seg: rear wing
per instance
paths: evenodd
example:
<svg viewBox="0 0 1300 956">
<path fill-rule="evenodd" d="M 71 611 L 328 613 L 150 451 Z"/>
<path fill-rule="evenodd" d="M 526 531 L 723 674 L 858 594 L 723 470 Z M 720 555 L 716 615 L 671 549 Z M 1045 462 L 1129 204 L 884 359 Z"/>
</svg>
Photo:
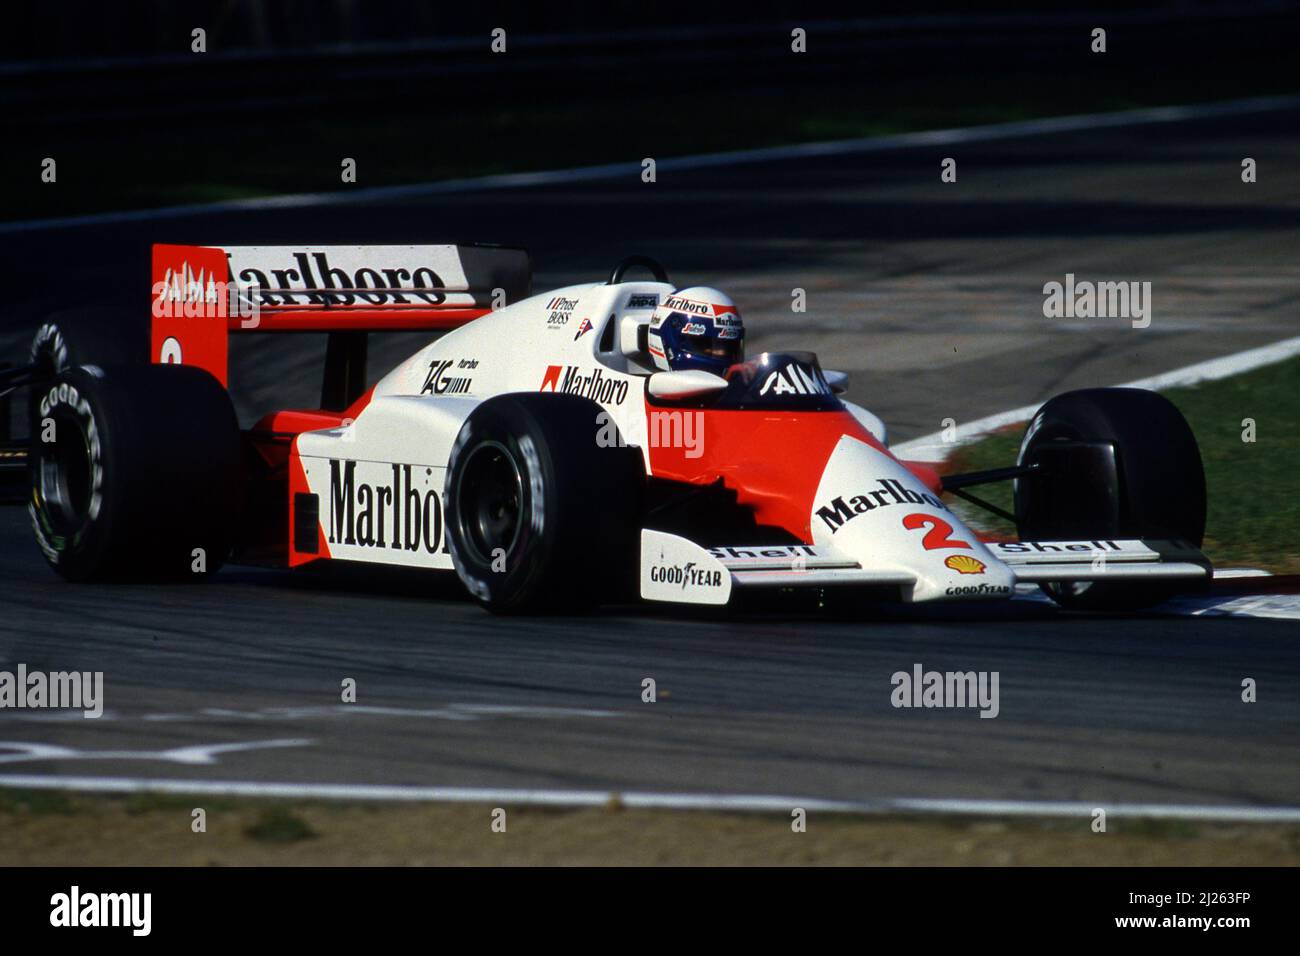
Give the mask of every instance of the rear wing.
<svg viewBox="0 0 1300 956">
<path fill-rule="evenodd" d="M 348 246 L 195 246 L 154 244 L 152 251 L 153 307 L 151 353 L 153 362 L 193 365 L 204 368 L 226 384 L 229 334 L 252 332 L 314 332 L 347 333 L 346 341 L 364 342 L 365 332 L 454 328 L 531 294 L 531 263 L 526 250 L 505 247 L 468 245 Z M 332 335 L 331 352 L 337 351 Z"/>
</svg>

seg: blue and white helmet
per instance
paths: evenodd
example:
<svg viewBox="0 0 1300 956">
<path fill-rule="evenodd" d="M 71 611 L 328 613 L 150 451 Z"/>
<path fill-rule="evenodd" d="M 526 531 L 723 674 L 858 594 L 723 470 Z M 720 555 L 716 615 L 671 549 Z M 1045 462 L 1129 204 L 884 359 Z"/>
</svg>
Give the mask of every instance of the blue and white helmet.
<svg viewBox="0 0 1300 956">
<path fill-rule="evenodd" d="M 656 367 L 662 370 L 700 369 L 720 375 L 744 359 L 744 325 L 738 310 L 731 298 L 720 291 L 709 287 L 690 287 L 673 292 L 655 310 L 651 319 L 648 335 L 649 350 Z"/>
</svg>

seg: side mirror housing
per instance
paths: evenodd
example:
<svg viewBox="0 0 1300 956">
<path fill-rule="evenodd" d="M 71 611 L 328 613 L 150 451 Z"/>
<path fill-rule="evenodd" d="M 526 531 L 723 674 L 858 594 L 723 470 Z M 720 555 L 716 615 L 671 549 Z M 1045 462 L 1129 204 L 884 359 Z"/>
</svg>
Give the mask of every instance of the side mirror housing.
<svg viewBox="0 0 1300 956">
<path fill-rule="evenodd" d="M 848 374 L 841 371 L 823 370 L 823 376 L 834 394 L 841 394 L 847 390 L 848 384 Z"/>
<path fill-rule="evenodd" d="M 684 399 L 694 398 L 724 390 L 728 383 L 724 378 L 701 370 L 681 370 L 679 371 L 660 371 L 651 375 L 648 382 L 648 391 L 652 397 L 665 400 Z"/>
</svg>

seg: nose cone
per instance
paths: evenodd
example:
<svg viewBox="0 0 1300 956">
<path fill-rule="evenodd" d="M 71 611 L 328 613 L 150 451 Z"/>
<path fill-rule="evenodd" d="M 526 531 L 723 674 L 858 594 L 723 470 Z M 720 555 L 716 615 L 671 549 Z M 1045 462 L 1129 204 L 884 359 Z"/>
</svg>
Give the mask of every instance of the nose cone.
<svg viewBox="0 0 1300 956">
<path fill-rule="evenodd" d="M 908 599 L 912 601 L 1010 597 L 1014 583 L 1013 571 L 995 557 L 918 477 L 889 454 L 866 443 L 847 436 L 839 441 L 827 464 L 812 505 L 811 525 L 814 544 L 829 546 L 856 559 L 865 570 L 904 571 L 916 579 Z"/>
</svg>

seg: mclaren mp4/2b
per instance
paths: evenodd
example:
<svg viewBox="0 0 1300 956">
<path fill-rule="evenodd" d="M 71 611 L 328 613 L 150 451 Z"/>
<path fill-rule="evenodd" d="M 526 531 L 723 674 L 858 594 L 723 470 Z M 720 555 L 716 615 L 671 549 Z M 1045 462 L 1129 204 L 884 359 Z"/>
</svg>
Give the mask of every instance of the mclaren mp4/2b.
<svg viewBox="0 0 1300 956">
<path fill-rule="evenodd" d="M 148 314 L 86 308 L 51 316 L 37 332 L 29 357 L 1 374 L 0 391 L 28 388 L 29 438 L 7 443 L 6 455 L 45 560 L 67 580 L 210 574 L 226 561 L 293 568 L 325 562 L 356 562 L 453 572 L 482 605 L 498 613 L 575 608 L 629 599 L 725 606 L 745 591 L 799 590 L 901 602 L 1008 599 L 1018 583 L 1033 582 L 1067 608 L 1108 610 L 1144 606 L 1207 584 L 1212 570 L 1199 550 L 1205 523 L 1205 485 L 1197 443 L 1179 412 L 1156 393 L 1127 389 L 1079 390 L 1050 399 L 1032 419 L 1016 462 L 994 471 L 946 476 L 891 454 L 881 419 L 843 398 L 846 378 L 804 351 L 743 356 L 717 372 L 656 364 L 657 321 L 677 291 L 658 262 L 636 255 L 620 263 L 606 280 L 531 295 L 531 265 L 524 251 L 493 246 L 215 247 L 158 245 L 153 248 L 153 302 Z M 241 428 L 227 389 L 228 335 L 327 332 L 320 407 L 274 410 Z M 946 506 L 945 492 L 978 501 L 971 486 L 1012 480 L 1019 541 L 985 542 Z M 414 329 L 441 333 L 376 382 L 365 380 L 369 334 Z M 694 308 L 725 321 L 721 306 L 678 298 L 689 332 Z"/>
</svg>

